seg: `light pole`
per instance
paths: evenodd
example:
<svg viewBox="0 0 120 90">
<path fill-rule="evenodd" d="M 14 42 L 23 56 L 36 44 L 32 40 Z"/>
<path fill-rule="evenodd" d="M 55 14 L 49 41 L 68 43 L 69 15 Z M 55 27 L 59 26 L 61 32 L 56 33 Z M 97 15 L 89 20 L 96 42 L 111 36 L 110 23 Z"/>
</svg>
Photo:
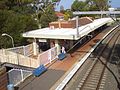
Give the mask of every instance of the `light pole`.
<svg viewBox="0 0 120 90">
<path fill-rule="evenodd" d="M 3 33 L 2 36 L 7 36 L 11 38 L 13 47 L 14 49 L 14 41 L 12 37 L 13 36 L 8 35 L 10 34 Z"/>
</svg>

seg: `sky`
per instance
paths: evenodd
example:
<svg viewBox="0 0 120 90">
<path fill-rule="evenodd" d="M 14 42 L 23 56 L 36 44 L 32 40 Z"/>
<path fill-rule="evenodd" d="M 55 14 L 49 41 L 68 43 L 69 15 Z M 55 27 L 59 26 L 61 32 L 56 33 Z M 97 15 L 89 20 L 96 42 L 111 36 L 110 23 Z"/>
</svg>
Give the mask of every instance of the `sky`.
<svg viewBox="0 0 120 90">
<path fill-rule="evenodd" d="M 120 0 L 110 0 L 112 1 L 111 4 L 112 7 L 115 8 L 119 7 L 120 9 Z"/>
<path fill-rule="evenodd" d="M 70 9 L 71 5 L 74 1 L 75 0 L 61 0 L 59 4 L 56 9 L 58 12 L 60 10 L 60 6 L 63 5 L 64 7 L 64 9 Z M 115 8 L 120 7 L 120 0 L 110 0 L 112 1 L 110 5 L 113 7 L 111 8 Z M 80 0 L 82 1 L 84 0 Z"/>
</svg>

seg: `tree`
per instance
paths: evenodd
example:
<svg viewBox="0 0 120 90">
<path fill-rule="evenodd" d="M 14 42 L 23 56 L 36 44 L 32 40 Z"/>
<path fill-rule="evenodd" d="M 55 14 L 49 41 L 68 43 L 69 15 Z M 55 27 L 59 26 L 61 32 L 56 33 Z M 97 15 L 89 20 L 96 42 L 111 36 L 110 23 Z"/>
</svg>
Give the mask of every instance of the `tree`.
<svg viewBox="0 0 120 90">
<path fill-rule="evenodd" d="M 68 20 L 73 17 L 73 15 L 72 11 L 68 10 L 65 10 L 64 13 L 64 19 L 67 20 Z"/>
<path fill-rule="evenodd" d="M 71 7 L 72 11 L 84 11 L 88 10 L 88 6 L 87 5 L 89 4 L 84 1 L 75 0 L 72 5 Z"/>
<path fill-rule="evenodd" d="M 92 5 L 97 8 L 99 8 L 97 9 L 101 11 L 108 10 L 109 4 L 108 0 L 89 0 L 89 2 L 92 8 Z"/>
<path fill-rule="evenodd" d="M 55 15 L 54 6 L 54 4 L 48 0 L 42 0 L 39 2 L 35 2 L 36 4 L 35 3 L 36 11 L 36 15 L 33 17 L 37 17 L 36 18 L 39 25 L 40 23 L 42 28 L 47 27 L 48 27 L 49 23 L 58 19 L 57 18 Z"/>
<path fill-rule="evenodd" d="M 3 10 L 8 8 L 6 4 L 6 0 L 1 0 L 0 3 L 0 9 Z"/>
<path fill-rule="evenodd" d="M 32 7 L 24 5 L 25 6 L 18 7 L 20 6 L 15 6 L 10 9 L 14 11 L 14 12 L 24 15 L 22 14 L 29 15 L 33 15 L 35 12 Z"/>
<path fill-rule="evenodd" d="M 5 33 L 9 34 L 10 35 L 14 38 L 15 46 L 17 46 L 22 45 L 26 43 L 25 38 L 24 39 L 21 35 L 22 33 L 30 30 L 37 29 L 38 27 L 35 20 L 30 17 L 32 16 L 18 14 L 17 12 L 17 14 L 12 11 L 4 11 L 0 10 L 0 16 L 2 15 L 4 17 L 0 17 L 0 22 L 1 21 L 3 21 L 1 24 L 0 29 L 1 27 L 0 34 Z M 12 47 L 11 42 L 11 40 L 9 38 L 5 37 L 0 37 L 1 41 L 0 42 L 0 46 L 5 48 Z"/>
<path fill-rule="evenodd" d="M 49 24 L 49 22 L 54 21 L 57 19 L 55 15 L 54 6 L 54 4 L 48 0 L 38 0 L 42 2 L 36 2 L 35 1 L 34 6 L 36 6 L 36 10 L 35 7 L 34 7 L 29 6 L 31 5 L 30 3 L 28 7 L 27 0 L 1 0 L 0 3 L 1 7 L 0 5 L 0 35 L 3 33 L 6 33 L 10 35 L 14 38 L 15 46 L 23 45 L 27 43 L 26 39 L 21 36 L 22 33 L 25 32 L 30 31 L 28 30 L 33 30 L 38 28 L 38 23 L 40 22 L 42 27 L 47 27 Z M 6 37 L 4 37 L 0 36 L 0 44 L 0 48 L 5 48 L 12 47 L 11 41 L 10 38 Z M 38 19 L 39 22 L 36 21 L 34 17 L 34 14 L 37 15 Z M 34 1 L 32 0 L 28 0 L 29 2 Z"/>
<path fill-rule="evenodd" d="M 89 0 L 83 1 L 75 0 L 71 7 L 72 11 L 89 11 L 93 10 L 91 11 L 95 10 L 93 11 L 97 10 L 104 11 L 102 10 L 107 10 L 109 6 L 108 2 L 109 4 L 108 0 Z"/>
<path fill-rule="evenodd" d="M 48 27 L 50 22 L 58 20 L 57 19 L 57 17 L 56 17 L 54 9 L 52 5 L 48 5 L 50 6 L 46 7 L 45 12 L 40 12 L 39 17 L 40 15 L 39 20 L 42 28 L 47 27 Z"/>
</svg>

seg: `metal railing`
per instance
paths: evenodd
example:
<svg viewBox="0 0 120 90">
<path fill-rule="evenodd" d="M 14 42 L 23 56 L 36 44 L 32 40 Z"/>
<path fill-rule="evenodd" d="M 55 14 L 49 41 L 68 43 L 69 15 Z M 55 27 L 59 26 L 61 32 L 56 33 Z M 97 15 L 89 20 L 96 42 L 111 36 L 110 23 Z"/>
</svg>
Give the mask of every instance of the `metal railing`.
<svg viewBox="0 0 120 90">
<path fill-rule="evenodd" d="M 32 71 L 30 71 L 19 69 L 12 69 L 8 72 L 8 76 L 9 84 L 13 84 L 15 86 L 19 84 L 19 83 L 23 81 L 32 74 Z"/>
<path fill-rule="evenodd" d="M 17 47 L 5 49 L 9 51 L 10 51 L 21 54 L 27 56 L 29 56 L 33 54 L 33 46 L 34 45 L 30 44 L 29 45 Z"/>
<path fill-rule="evenodd" d="M 45 65 L 52 62 L 57 56 L 57 47 L 54 47 L 38 55 L 38 59 L 31 58 L 27 56 L 25 56 L 21 54 L 9 51 L 9 50 L 4 49 L 0 50 L 0 62 L 3 63 L 9 63 L 13 64 L 20 65 L 28 67 L 37 68 L 39 65 L 44 64 Z"/>
<path fill-rule="evenodd" d="M 54 47 L 38 55 L 38 60 L 40 64 L 44 64 L 45 65 L 49 63 L 50 63 L 57 58 L 57 47 Z"/>
</svg>

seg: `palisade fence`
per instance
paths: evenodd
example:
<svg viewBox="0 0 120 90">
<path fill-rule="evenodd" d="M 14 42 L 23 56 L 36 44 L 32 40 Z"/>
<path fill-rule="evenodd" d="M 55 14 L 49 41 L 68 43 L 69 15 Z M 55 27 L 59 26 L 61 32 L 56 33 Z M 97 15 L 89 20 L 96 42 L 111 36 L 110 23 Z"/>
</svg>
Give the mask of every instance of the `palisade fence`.
<svg viewBox="0 0 120 90">
<path fill-rule="evenodd" d="M 25 56 L 21 54 L 16 53 L 3 49 L 1 50 L 0 51 L 0 62 L 3 63 L 9 63 L 19 65 L 28 67 L 37 68 L 39 65 L 39 61 L 36 59 Z"/>
<path fill-rule="evenodd" d="M 36 59 L 26 56 L 23 55 L 15 52 L 10 51 L 5 49 L 1 49 L 0 52 L 0 62 L 2 63 L 6 63 L 4 62 L 9 63 L 10 63 L 23 66 L 35 68 L 39 67 L 41 64 L 45 65 L 52 62 L 57 56 L 57 47 L 54 47 L 38 55 L 38 58 Z"/>
<path fill-rule="evenodd" d="M 8 76 L 9 84 L 11 84 L 15 86 L 19 84 L 21 83 L 19 82 L 22 82 L 28 77 L 32 74 L 32 71 L 30 71 L 19 69 L 12 69 L 8 72 Z"/>
<path fill-rule="evenodd" d="M 57 58 L 57 47 L 54 47 L 38 55 L 38 60 L 40 64 L 48 65 L 46 64 L 50 63 Z"/>
</svg>

